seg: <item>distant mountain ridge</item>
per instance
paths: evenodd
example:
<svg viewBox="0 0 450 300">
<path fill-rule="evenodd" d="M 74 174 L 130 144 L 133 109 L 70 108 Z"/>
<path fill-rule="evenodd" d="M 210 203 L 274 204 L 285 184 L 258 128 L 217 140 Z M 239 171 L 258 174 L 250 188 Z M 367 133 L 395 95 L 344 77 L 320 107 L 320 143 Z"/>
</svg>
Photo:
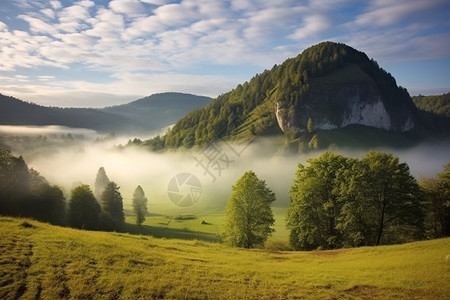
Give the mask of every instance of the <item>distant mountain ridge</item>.
<svg viewBox="0 0 450 300">
<path fill-rule="evenodd" d="M 159 93 L 126 104 L 99 109 L 87 108 L 69 108 L 47 107 L 27 102 L 11 97 L 0 94 L 0 125 L 58 125 L 71 127 L 92 129 L 103 133 L 108 132 L 140 134 L 166 127 L 174 123 L 183 116 L 196 109 L 205 106 L 212 98 L 181 93 Z"/>
<path fill-rule="evenodd" d="M 285 135 L 287 139 L 287 143 L 297 149 L 324 147 L 335 143 L 334 139 L 347 135 L 343 140 L 365 138 L 365 128 L 370 128 L 371 135 L 378 129 L 381 143 L 385 139 L 395 141 L 395 135 L 402 135 L 415 141 L 419 138 L 417 132 L 421 131 L 430 124 L 430 115 L 424 115 L 414 104 L 407 90 L 397 85 L 393 76 L 381 68 L 376 61 L 368 58 L 366 54 L 344 44 L 331 42 L 323 42 L 307 49 L 301 54 L 255 76 L 249 81 L 239 85 L 229 92 L 219 96 L 203 108 L 190 113 L 176 123 L 170 131 L 158 143 L 163 149 L 190 148 L 207 144 L 218 139 L 250 139 L 254 136 L 268 135 L 275 136 Z M 444 120 L 432 128 L 435 129 L 449 123 Z M 326 136 L 326 143 L 319 140 L 320 136 Z M 363 130 L 354 130 L 355 126 L 360 126 Z M 330 131 L 321 135 L 318 131 Z M 150 141 L 143 145 L 155 145 Z M 348 126 L 352 130 L 345 130 Z"/>
</svg>

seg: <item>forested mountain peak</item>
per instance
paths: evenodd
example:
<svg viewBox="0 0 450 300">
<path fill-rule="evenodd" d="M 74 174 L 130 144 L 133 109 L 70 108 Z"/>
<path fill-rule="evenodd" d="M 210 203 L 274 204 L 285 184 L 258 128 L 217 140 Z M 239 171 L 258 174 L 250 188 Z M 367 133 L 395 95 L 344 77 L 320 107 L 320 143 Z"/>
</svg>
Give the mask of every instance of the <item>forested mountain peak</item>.
<svg viewBox="0 0 450 300">
<path fill-rule="evenodd" d="M 253 135 L 282 134 L 296 134 L 307 131 L 308 120 L 315 129 L 330 129 L 341 128 L 354 124 L 369 126 L 395 132 L 408 131 L 414 128 L 416 110 L 406 89 L 397 86 L 395 79 L 365 54 L 344 44 L 331 42 L 323 42 L 307 49 L 297 56 L 255 76 L 249 81 L 239 85 L 229 92 L 219 96 L 203 108 L 192 112 L 180 120 L 165 136 L 165 148 L 191 147 L 195 145 L 202 145 L 220 138 L 249 138 Z"/>
</svg>

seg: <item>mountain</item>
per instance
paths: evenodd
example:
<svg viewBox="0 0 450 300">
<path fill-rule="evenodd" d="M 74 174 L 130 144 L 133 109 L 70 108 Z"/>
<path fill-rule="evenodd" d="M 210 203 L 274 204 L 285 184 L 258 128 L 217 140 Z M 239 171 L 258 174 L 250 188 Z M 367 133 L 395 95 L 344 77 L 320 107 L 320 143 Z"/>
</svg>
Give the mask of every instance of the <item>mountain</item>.
<svg viewBox="0 0 450 300">
<path fill-rule="evenodd" d="M 317 133 L 325 132 L 327 145 L 335 143 L 331 132 L 338 132 L 340 136 L 350 135 L 354 138 L 360 138 L 354 134 L 360 134 L 365 137 L 365 128 L 381 136 L 385 134 L 392 136 L 402 135 L 412 139 L 416 139 L 415 131 L 423 127 L 421 114 L 412 101 L 406 89 L 397 86 L 395 79 L 365 54 L 344 44 L 329 42 L 324 42 L 307 49 L 301 54 L 255 76 L 248 82 L 239 85 L 229 92 L 219 96 L 203 108 L 192 112 L 177 122 L 164 138 L 166 148 L 190 147 L 206 144 L 217 139 L 249 139 L 256 135 L 285 135 L 288 139 L 288 143 L 297 143 L 299 148 L 325 146 L 319 141 Z M 364 128 L 347 132 L 346 128 Z"/>
<path fill-rule="evenodd" d="M 206 97 L 180 93 L 161 93 L 140 99 L 127 104 L 100 109 L 86 108 L 62 108 L 41 106 L 33 103 L 25 102 L 15 98 L 6 96 L 0 94 L 0 124 L 5 125 L 58 125 L 77 128 L 86 128 L 95 130 L 103 133 L 107 132 L 126 133 L 143 133 L 165 127 L 172 124 L 192 110 L 199 108 L 207 104 L 211 99 Z"/>
</svg>

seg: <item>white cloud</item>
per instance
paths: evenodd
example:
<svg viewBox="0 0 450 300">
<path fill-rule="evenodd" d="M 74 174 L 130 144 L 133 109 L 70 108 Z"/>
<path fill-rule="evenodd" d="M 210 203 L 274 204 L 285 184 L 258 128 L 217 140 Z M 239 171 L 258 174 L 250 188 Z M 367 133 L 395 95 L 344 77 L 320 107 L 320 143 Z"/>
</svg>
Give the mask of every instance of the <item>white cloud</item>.
<svg viewBox="0 0 450 300">
<path fill-rule="evenodd" d="M 41 33 L 48 34 L 52 35 L 57 33 L 57 31 L 54 25 L 45 22 L 37 18 L 26 15 L 20 15 L 16 18 L 22 19 L 27 22 L 28 22 L 31 31 L 35 33 Z"/>
<path fill-rule="evenodd" d="M 60 2 L 56 0 L 53 0 L 49 2 L 50 4 L 53 8 L 53 9 L 57 10 L 61 8 L 62 6 Z"/>
<path fill-rule="evenodd" d="M 144 9 L 143 5 L 139 1 L 135 0 L 114 0 L 109 3 L 109 6 L 114 12 L 119 13 L 126 14 L 132 16 L 142 14 Z"/>
<path fill-rule="evenodd" d="M 58 28 L 66 32 L 77 32 L 78 30 L 86 28 L 86 25 L 83 23 L 90 18 L 89 8 L 96 4 L 91 1 L 80 1 L 71 6 L 65 8 L 60 12 L 58 14 L 58 18 L 60 23 Z"/>
<path fill-rule="evenodd" d="M 292 34 L 289 36 L 291 39 L 298 40 L 309 38 L 323 31 L 328 29 L 330 27 L 331 23 L 326 16 L 322 15 L 313 15 L 309 16 L 305 16 L 302 27 L 298 29 Z"/>
<path fill-rule="evenodd" d="M 194 6 L 178 4 L 170 4 L 161 6 L 154 10 L 154 12 L 160 22 L 168 26 L 177 26 L 189 24 L 198 19 L 198 12 Z"/>
<path fill-rule="evenodd" d="M 48 9 L 41 9 L 40 12 L 47 17 L 51 19 L 54 19 L 55 17 L 55 11 L 51 9 L 47 8 Z"/>
<path fill-rule="evenodd" d="M 421 13 L 436 6 L 446 3 L 446 0 L 430 0 L 426 1 L 420 0 L 400 0 L 396 1 L 376 0 L 372 4 L 368 9 L 368 11 L 356 17 L 355 21 L 349 24 L 351 26 L 386 26 L 391 25 L 405 18 L 409 15 L 415 13 Z"/>
</svg>

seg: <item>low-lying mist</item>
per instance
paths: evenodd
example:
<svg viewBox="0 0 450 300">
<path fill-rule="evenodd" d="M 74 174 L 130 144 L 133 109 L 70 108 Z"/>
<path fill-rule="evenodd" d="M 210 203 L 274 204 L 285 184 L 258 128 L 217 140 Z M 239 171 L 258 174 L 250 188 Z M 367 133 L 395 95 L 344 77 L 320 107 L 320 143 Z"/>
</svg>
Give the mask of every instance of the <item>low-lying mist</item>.
<svg viewBox="0 0 450 300">
<path fill-rule="evenodd" d="M 98 168 L 104 167 L 109 179 L 119 184 L 126 208 L 130 208 L 131 199 L 135 188 L 140 184 L 149 200 L 149 212 L 173 215 L 186 214 L 222 213 L 233 186 L 246 170 L 253 170 L 275 192 L 277 199 L 273 206 L 286 207 L 289 203 L 288 194 L 298 162 L 304 164 L 308 158 L 316 157 L 325 151 L 310 152 L 306 154 L 282 155 L 277 151 L 280 144 L 280 139 L 260 138 L 249 144 L 216 143 L 196 151 L 182 151 L 159 153 L 153 153 L 139 147 L 129 147 L 119 150 L 114 146 L 125 143 L 130 137 L 119 137 L 103 139 L 97 134 L 90 132 L 72 144 L 65 144 L 57 147 L 43 148 L 38 152 L 21 153 L 13 144 L 9 145 L 17 155 L 23 155 L 28 165 L 38 171 L 52 184 L 59 185 L 69 197 L 71 188 L 81 183 L 88 184 L 93 187 Z M 441 171 L 444 164 L 450 163 L 450 141 L 434 144 L 422 144 L 413 148 L 400 150 L 383 148 L 377 149 L 395 154 L 404 162 L 408 163 L 412 173 L 418 180 L 420 176 L 432 177 Z M 180 207 L 172 203 L 169 197 L 168 189 L 173 191 L 173 186 L 168 185 L 175 176 L 182 173 L 191 174 L 198 178 L 201 186 L 196 191 L 197 196 L 201 195 L 191 207 Z M 360 157 L 368 152 L 351 149 L 341 149 L 335 151 L 347 156 Z M 46 126 L 39 134 L 43 135 L 48 134 Z M 185 193 L 181 185 L 179 193 Z M 78 131 L 64 132 L 64 134 L 77 132 Z"/>
</svg>

